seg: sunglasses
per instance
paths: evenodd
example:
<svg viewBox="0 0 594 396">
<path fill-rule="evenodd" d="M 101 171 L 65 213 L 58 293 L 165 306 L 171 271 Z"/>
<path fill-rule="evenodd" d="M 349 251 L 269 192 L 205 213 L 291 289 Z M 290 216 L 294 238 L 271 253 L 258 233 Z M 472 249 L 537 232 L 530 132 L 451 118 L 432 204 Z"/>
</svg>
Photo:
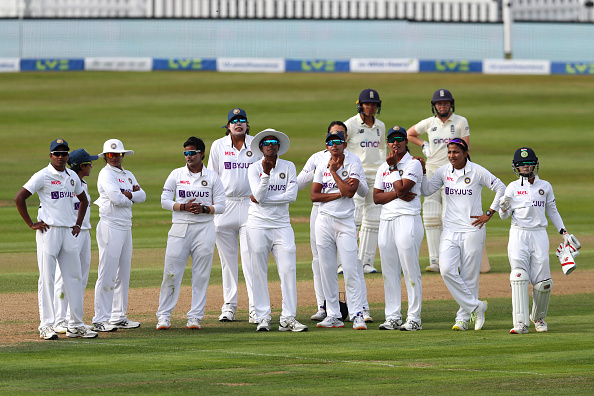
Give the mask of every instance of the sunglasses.
<svg viewBox="0 0 594 396">
<path fill-rule="evenodd" d="M 524 161 L 516 163 L 516 166 L 520 167 L 521 166 L 535 166 L 536 164 L 536 162 L 534 161 Z"/>
<path fill-rule="evenodd" d="M 230 121 L 231 124 L 244 123 L 248 122 L 247 121 L 247 119 L 234 119 Z"/>
<path fill-rule="evenodd" d="M 260 146 L 266 146 L 275 145 L 279 145 L 279 141 L 275 139 L 271 139 L 269 140 L 264 140 L 260 142 Z"/>
<path fill-rule="evenodd" d="M 92 167 L 92 162 L 84 162 L 80 163 L 80 165 L 91 165 Z"/>
<path fill-rule="evenodd" d="M 390 143 L 398 142 L 402 142 L 406 140 L 406 138 L 402 136 L 391 136 L 387 138 L 387 141 Z"/>
<path fill-rule="evenodd" d="M 187 150 L 189 151 L 184 151 L 184 156 L 193 156 L 198 155 L 196 154 L 203 152 L 199 150 Z"/>
<path fill-rule="evenodd" d="M 105 157 L 110 158 L 112 158 L 117 157 L 115 158 L 122 156 L 122 153 L 104 153 Z"/>
<path fill-rule="evenodd" d="M 69 155 L 69 152 L 67 151 L 52 151 L 51 154 L 57 157 L 65 157 Z"/>
<path fill-rule="evenodd" d="M 344 141 L 339 139 L 334 139 L 336 140 L 330 140 L 326 142 L 326 145 L 329 146 L 341 145 L 345 142 Z"/>
</svg>

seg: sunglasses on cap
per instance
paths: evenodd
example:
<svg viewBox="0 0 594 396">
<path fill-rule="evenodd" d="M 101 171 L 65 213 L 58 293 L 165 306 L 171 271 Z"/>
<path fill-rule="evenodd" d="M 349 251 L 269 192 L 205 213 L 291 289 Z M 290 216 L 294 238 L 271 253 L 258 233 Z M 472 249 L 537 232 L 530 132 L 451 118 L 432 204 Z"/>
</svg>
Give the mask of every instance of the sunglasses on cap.
<svg viewBox="0 0 594 396">
<path fill-rule="evenodd" d="M 67 151 L 51 151 L 51 154 L 57 157 L 65 157 L 69 155 L 69 152 Z"/>
<path fill-rule="evenodd" d="M 260 147 L 262 146 L 279 145 L 279 141 L 275 139 L 271 139 L 267 140 L 264 140 L 260 142 Z"/>
<path fill-rule="evenodd" d="M 81 162 L 83 163 L 78 164 L 82 166 L 83 165 L 91 165 L 92 167 L 92 162 Z"/>
<path fill-rule="evenodd" d="M 536 161 L 521 161 L 516 163 L 516 166 L 520 167 L 521 166 L 534 166 L 536 165 Z"/>
<path fill-rule="evenodd" d="M 326 142 L 327 147 L 328 146 L 331 146 L 340 145 L 344 143 L 344 141 L 340 139 L 336 139 L 334 140 L 330 140 Z"/>
<path fill-rule="evenodd" d="M 122 153 L 105 153 L 104 156 L 108 158 L 112 158 L 117 157 L 115 158 L 122 156 Z"/>
<path fill-rule="evenodd" d="M 448 144 L 452 144 L 452 143 L 460 145 L 465 149 L 463 150 L 468 150 L 468 146 L 466 142 L 463 140 L 459 138 L 453 138 L 455 139 L 451 139 Z"/>
<path fill-rule="evenodd" d="M 247 119 L 243 119 L 237 118 L 239 119 L 234 119 L 230 121 L 231 124 L 244 123 L 248 122 L 247 121 Z"/>
<path fill-rule="evenodd" d="M 389 143 L 400 142 L 404 141 L 407 139 L 403 136 L 389 136 L 387 139 L 387 140 Z"/>
<path fill-rule="evenodd" d="M 199 150 L 187 150 L 189 151 L 184 151 L 184 156 L 193 156 L 198 155 L 196 154 L 203 152 Z"/>
</svg>

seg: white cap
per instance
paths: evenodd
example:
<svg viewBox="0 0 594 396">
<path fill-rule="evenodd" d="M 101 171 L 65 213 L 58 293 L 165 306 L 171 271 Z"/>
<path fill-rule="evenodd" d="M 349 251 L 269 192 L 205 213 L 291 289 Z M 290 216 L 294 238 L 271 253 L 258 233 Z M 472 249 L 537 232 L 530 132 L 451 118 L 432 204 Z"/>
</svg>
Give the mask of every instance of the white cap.
<svg viewBox="0 0 594 396">
<path fill-rule="evenodd" d="M 290 145 L 290 141 L 288 137 L 285 133 L 276 130 L 269 128 L 258 133 L 253 139 L 250 144 L 250 149 L 255 157 L 258 158 L 264 156 L 259 146 L 260 142 L 267 136 L 273 136 L 278 139 L 279 143 L 279 149 L 278 156 L 282 155 L 288 151 Z"/>
<path fill-rule="evenodd" d="M 106 153 L 122 153 L 128 155 L 133 155 L 135 151 L 131 150 L 125 150 L 123 143 L 120 140 L 116 139 L 110 139 L 105 142 L 103 146 L 103 152 L 98 155 L 100 157 L 104 157 L 105 152 Z"/>
</svg>

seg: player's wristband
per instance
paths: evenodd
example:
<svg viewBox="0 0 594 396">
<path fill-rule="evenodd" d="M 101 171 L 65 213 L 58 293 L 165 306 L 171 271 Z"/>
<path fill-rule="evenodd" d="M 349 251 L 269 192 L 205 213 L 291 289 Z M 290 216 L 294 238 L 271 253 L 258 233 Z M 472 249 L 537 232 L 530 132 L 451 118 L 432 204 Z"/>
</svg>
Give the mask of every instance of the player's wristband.
<svg viewBox="0 0 594 396">
<path fill-rule="evenodd" d="M 207 205 L 203 205 L 202 208 L 202 213 L 207 214 L 210 212 L 209 207 Z"/>
<path fill-rule="evenodd" d="M 562 235 L 568 232 L 566 230 L 565 228 L 562 228 L 559 230 L 559 234 Z"/>
<path fill-rule="evenodd" d="M 79 227 L 77 228 L 81 229 L 81 225 L 75 224 L 74 228 L 75 227 Z"/>
<path fill-rule="evenodd" d="M 389 166 L 389 171 L 392 172 L 396 170 L 397 170 L 397 166 L 396 165 L 393 165 Z"/>
</svg>

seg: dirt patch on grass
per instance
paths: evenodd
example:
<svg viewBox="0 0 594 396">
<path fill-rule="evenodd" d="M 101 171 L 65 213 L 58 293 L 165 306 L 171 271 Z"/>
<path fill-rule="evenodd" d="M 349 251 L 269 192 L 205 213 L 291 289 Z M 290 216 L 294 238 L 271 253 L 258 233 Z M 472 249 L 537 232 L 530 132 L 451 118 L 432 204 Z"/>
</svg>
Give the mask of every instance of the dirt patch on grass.
<svg viewBox="0 0 594 396">
<path fill-rule="evenodd" d="M 13 345 L 20 342 L 39 340 L 38 326 L 39 316 L 36 293 L 1 294 L 0 309 L 1 316 L 0 325 L 0 346 Z M 143 326 L 152 327 L 157 323 L 155 313 L 158 307 L 159 288 L 139 288 L 130 290 L 128 316 L 133 320 L 140 320 Z M 594 282 L 594 270 L 578 270 L 568 277 L 559 272 L 553 273 L 554 286 L 552 295 L 562 295 L 590 293 Z M 488 273 L 480 275 L 480 298 L 510 297 L 509 273 Z M 451 299 L 451 296 L 439 274 L 433 273 L 423 273 L 423 301 Z M 366 275 L 368 299 L 376 316 L 382 317 L 384 298 L 383 280 L 381 274 Z M 208 291 L 205 316 L 203 320 L 209 326 L 219 325 L 217 320 L 222 302 L 222 285 L 210 285 Z M 302 308 L 311 307 L 311 313 L 314 313 L 316 303 L 312 281 L 297 283 L 298 306 Z M 190 306 L 191 298 L 191 288 L 187 286 L 181 289 L 179 301 L 172 319 L 183 319 Z M 247 294 L 244 284 L 240 284 L 237 320 L 247 321 Z M 282 300 L 279 282 L 270 282 L 269 289 L 273 309 L 280 309 Z M 90 323 L 94 310 L 93 306 L 94 294 L 92 290 L 87 290 L 85 294 L 85 322 Z M 407 300 L 406 291 L 403 287 L 403 301 Z M 304 317 L 298 317 L 299 320 L 309 321 Z M 345 290 L 341 279 L 341 290 Z M 374 305 L 382 305 L 375 309 Z"/>
</svg>

